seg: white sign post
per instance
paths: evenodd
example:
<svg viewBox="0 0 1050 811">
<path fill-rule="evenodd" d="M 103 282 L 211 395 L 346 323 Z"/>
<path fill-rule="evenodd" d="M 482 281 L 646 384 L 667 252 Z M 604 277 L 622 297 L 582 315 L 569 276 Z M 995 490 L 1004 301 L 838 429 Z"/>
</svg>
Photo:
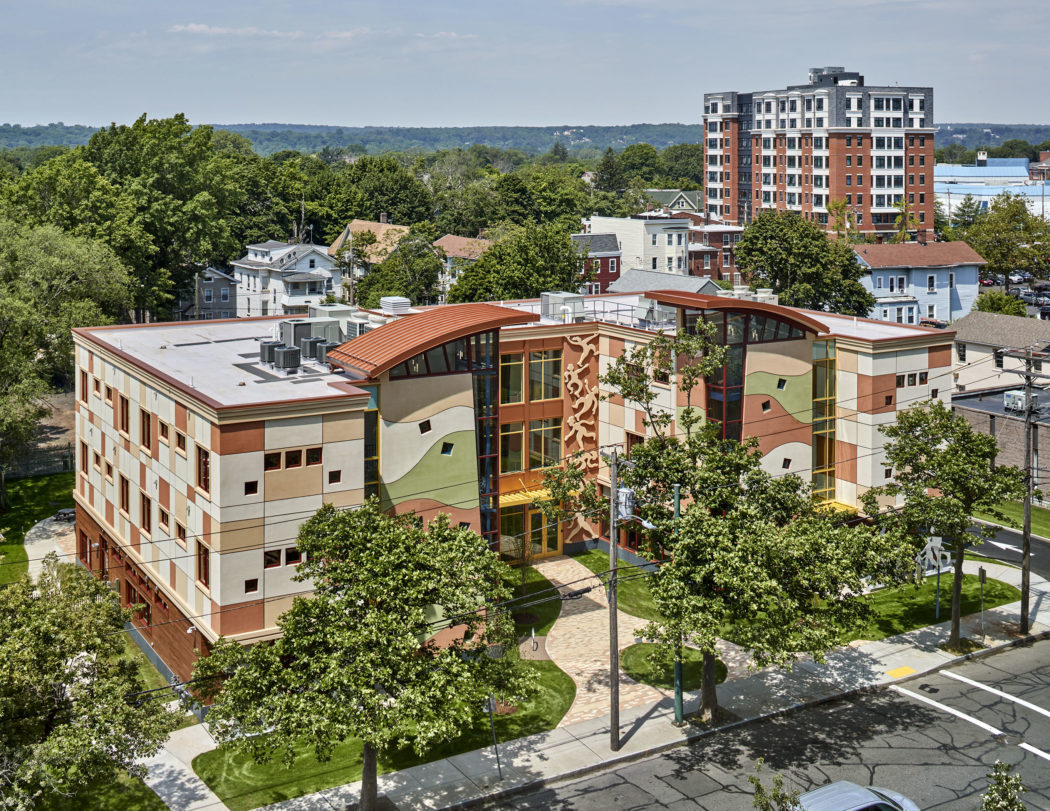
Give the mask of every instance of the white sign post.
<svg viewBox="0 0 1050 811">
<path fill-rule="evenodd" d="M 917 565 L 924 574 L 934 570 L 936 574 L 936 586 L 935 619 L 939 620 L 940 586 L 940 576 L 942 569 L 950 568 L 951 558 L 950 554 L 944 550 L 941 537 L 931 536 L 930 540 L 916 558 Z"/>
</svg>

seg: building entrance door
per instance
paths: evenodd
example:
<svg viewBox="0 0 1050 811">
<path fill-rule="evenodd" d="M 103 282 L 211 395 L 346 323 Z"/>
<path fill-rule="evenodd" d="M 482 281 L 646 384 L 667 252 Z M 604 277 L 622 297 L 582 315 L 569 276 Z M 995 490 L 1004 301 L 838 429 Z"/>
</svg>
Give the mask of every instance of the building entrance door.
<svg viewBox="0 0 1050 811">
<path fill-rule="evenodd" d="M 529 509 L 530 540 L 532 544 L 532 556 L 558 554 L 561 550 L 561 531 L 560 524 L 548 526 L 548 521 L 539 509 Z"/>
</svg>

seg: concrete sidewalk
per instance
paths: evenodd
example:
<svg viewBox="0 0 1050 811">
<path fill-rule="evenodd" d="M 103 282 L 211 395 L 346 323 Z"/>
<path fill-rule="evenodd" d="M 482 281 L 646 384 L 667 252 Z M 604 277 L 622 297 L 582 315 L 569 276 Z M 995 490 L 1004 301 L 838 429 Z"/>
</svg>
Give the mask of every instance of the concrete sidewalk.
<svg viewBox="0 0 1050 811">
<path fill-rule="evenodd" d="M 710 730 L 673 726 L 673 704 L 669 698 L 621 710 L 621 749 L 616 753 L 609 748 L 610 730 L 607 716 L 561 726 L 551 731 L 499 745 L 501 776 L 492 746 L 378 777 L 380 792 L 399 809 L 439 809 L 465 804 L 542 783 L 581 775 L 617 762 L 639 758 L 683 743 L 690 739 L 816 703 L 848 695 L 936 669 L 966 657 L 955 657 L 938 648 L 949 638 L 949 621 L 879 641 L 858 643 L 830 652 L 824 665 L 803 659 L 790 671 L 771 669 L 753 672 L 723 683 L 718 689 L 720 705 L 741 720 Z M 226 807 L 190 769 L 191 758 L 213 746 L 202 725 L 177 732 L 164 751 L 151 762 L 147 782 L 171 808 L 200 810 Z M 268 806 L 272 809 L 342 809 L 358 801 L 360 783 L 353 783 Z M 985 649 L 979 655 L 1016 643 L 1007 630 L 1019 622 L 1020 602 L 984 612 Z M 1050 632 L 1050 582 L 1032 575 L 1032 636 Z M 990 577 L 1019 587 L 1021 570 L 1011 566 L 965 561 L 964 571 L 974 575 L 982 564 Z M 979 614 L 963 617 L 964 635 L 981 639 Z M 686 713 L 696 712 L 699 702 L 697 694 L 687 695 Z"/>
</svg>

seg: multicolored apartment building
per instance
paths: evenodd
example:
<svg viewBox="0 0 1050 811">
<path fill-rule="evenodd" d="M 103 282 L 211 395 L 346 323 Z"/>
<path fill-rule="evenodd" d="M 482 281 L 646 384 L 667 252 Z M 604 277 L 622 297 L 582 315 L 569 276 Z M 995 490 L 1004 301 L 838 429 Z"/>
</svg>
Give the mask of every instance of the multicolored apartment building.
<svg viewBox="0 0 1050 811">
<path fill-rule="evenodd" d="M 723 371 L 687 394 L 674 378 L 656 384 L 659 406 L 675 414 L 688 397 L 730 437 L 756 436 L 770 472 L 804 476 L 821 498 L 854 507 L 866 489 L 885 482 L 880 426 L 893 421 L 898 410 L 930 397 L 950 402 L 953 332 L 781 307 L 769 292 L 740 289 L 722 296 L 654 290 L 643 294 L 545 294 L 540 300 L 439 306 L 398 312 L 366 312 L 344 305 L 317 305 L 306 319 L 265 318 L 75 329 L 77 377 L 77 552 L 80 562 L 114 585 L 125 602 L 145 605 L 134 622 L 175 674 L 188 678 L 194 659 L 222 635 L 250 644 L 277 636 L 276 618 L 310 585 L 292 580 L 301 556 L 295 545 L 298 526 L 325 502 L 351 509 L 373 495 L 393 512 L 413 511 L 426 520 L 440 512 L 480 533 L 507 556 L 560 554 L 567 544 L 601 536 L 598 515 L 549 526 L 535 505 L 543 501 L 542 470 L 574 454 L 603 487 L 610 485 L 598 446 L 620 443 L 625 448 L 646 435 L 642 411 L 600 384 L 599 376 L 615 358 L 663 330 L 691 329 L 700 319 L 712 323 L 730 351 Z M 631 547 L 635 537 L 628 526 L 616 542 Z"/>
</svg>

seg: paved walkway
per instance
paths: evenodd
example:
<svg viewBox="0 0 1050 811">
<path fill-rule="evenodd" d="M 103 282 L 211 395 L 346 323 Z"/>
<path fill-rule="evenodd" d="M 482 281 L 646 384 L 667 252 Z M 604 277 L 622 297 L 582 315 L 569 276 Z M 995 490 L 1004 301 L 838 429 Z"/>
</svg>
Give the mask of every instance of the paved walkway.
<svg viewBox="0 0 1050 811">
<path fill-rule="evenodd" d="M 597 673 L 599 657 L 607 657 L 607 604 L 602 591 L 594 590 L 590 607 L 583 600 L 567 602 L 547 642 L 554 661 L 590 686 L 569 711 L 578 717 L 601 710 L 598 716 L 563 723 L 550 732 L 499 744 L 501 775 L 491 746 L 379 777 L 379 789 L 398 809 L 440 809 L 542 782 L 577 776 L 618 762 L 652 754 L 709 732 L 699 726 L 674 727 L 672 700 L 660 692 L 629 681 L 621 681 L 622 698 L 629 695 L 631 703 L 621 702 L 621 749 L 614 753 L 609 746 L 610 730 L 606 714 L 608 692 Z M 880 641 L 858 643 L 832 651 L 823 665 L 803 659 L 792 670 L 770 669 L 754 672 L 738 665 L 743 653 L 736 650 L 730 678 L 718 688 L 719 703 L 743 723 L 938 669 L 958 659 L 939 648 L 947 639 L 951 623 L 945 622 Z M 147 782 L 171 808 L 199 811 L 225 808 L 189 768 L 194 756 L 214 746 L 202 725 L 175 732 L 160 755 L 150 761 Z M 359 782 L 326 790 L 268 807 L 282 811 L 314 809 L 342 810 L 359 799 Z M 991 652 L 1012 643 L 1021 605 L 1017 603 L 985 611 L 983 640 Z M 1050 582 L 1032 575 L 1032 634 L 1050 634 Z M 544 575 L 558 584 L 589 576 L 575 560 L 553 559 L 539 564 Z M 1020 586 L 1020 570 L 1015 567 L 967 561 L 963 570 L 974 575 L 982 564 L 989 577 Z M 633 631 L 645 622 L 621 613 L 621 646 L 634 642 Z M 964 635 L 982 639 L 979 614 L 963 618 Z M 686 713 L 698 710 L 698 695 L 686 693 Z"/>
<path fill-rule="evenodd" d="M 28 559 L 28 572 L 34 580 L 38 578 L 43 568 L 43 557 L 54 551 L 58 556 L 59 562 L 75 562 L 75 522 L 57 520 L 51 517 L 38 523 L 26 532 L 24 543 Z"/>
<path fill-rule="evenodd" d="M 609 603 L 604 584 L 587 568 L 573 558 L 561 556 L 536 562 L 533 567 L 554 585 L 575 589 L 598 586 L 579 599 L 563 602 L 560 615 L 546 638 L 546 650 L 552 661 L 573 679 L 577 687 L 575 700 L 558 726 L 562 727 L 604 716 L 609 712 L 610 681 L 609 674 Z M 659 690 L 636 682 L 621 671 L 619 675 L 620 709 L 649 705 L 663 697 Z M 635 631 L 645 625 L 645 621 L 618 610 L 618 635 L 620 650 L 638 642 Z"/>
</svg>

